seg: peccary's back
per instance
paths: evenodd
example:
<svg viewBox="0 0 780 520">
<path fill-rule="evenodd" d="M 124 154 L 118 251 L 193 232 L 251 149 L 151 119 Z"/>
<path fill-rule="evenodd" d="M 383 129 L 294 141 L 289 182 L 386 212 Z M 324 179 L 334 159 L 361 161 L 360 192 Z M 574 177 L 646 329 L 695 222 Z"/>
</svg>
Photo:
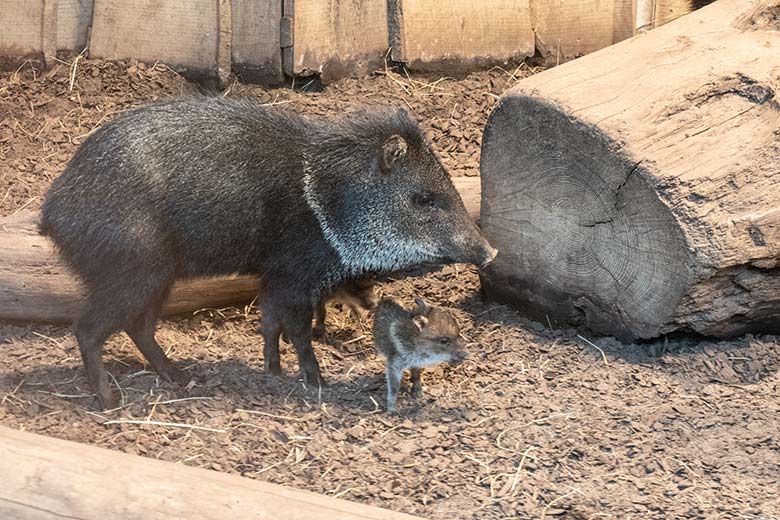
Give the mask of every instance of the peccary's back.
<svg viewBox="0 0 780 520">
<path fill-rule="evenodd" d="M 42 229 L 54 239 L 66 258 L 84 276 L 113 257 L 128 262 L 136 255 L 139 262 L 175 264 L 180 277 L 263 270 L 264 259 L 281 238 L 279 231 L 294 222 L 299 226 L 317 227 L 301 195 L 302 156 L 307 145 L 307 128 L 317 124 L 285 111 L 265 107 L 250 101 L 203 98 L 158 103 L 125 113 L 96 131 L 82 144 L 61 176 L 54 181 L 43 207 Z"/>
</svg>

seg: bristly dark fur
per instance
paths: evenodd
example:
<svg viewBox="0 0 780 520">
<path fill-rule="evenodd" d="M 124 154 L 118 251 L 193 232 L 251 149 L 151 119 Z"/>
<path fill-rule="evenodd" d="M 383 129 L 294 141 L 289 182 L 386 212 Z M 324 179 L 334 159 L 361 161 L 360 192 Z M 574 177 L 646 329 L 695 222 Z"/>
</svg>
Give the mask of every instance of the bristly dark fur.
<svg viewBox="0 0 780 520">
<path fill-rule="evenodd" d="M 483 262 L 494 254 L 471 222 L 449 178 L 425 142 L 419 126 L 401 109 L 366 110 L 335 120 L 307 118 L 277 107 L 266 107 L 248 99 L 200 98 L 160 102 L 124 113 L 86 138 L 60 177 L 54 181 L 43 206 L 41 230 L 49 235 L 87 288 L 88 296 L 83 316 L 76 322 L 76 333 L 90 378 L 103 405 L 112 400 L 99 356 L 102 344 L 113 331 L 125 329 L 161 376 L 169 380 L 179 376 L 154 340 L 154 324 L 172 283 L 177 279 L 241 273 L 260 276 L 267 370 L 279 373 L 278 336 L 283 326 L 297 350 L 305 380 L 320 381 L 319 369 L 310 345 L 312 309 L 322 295 L 355 278 L 431 262 Z M 423 194 L 430 205 L 416 203 Z"/>
</svg>

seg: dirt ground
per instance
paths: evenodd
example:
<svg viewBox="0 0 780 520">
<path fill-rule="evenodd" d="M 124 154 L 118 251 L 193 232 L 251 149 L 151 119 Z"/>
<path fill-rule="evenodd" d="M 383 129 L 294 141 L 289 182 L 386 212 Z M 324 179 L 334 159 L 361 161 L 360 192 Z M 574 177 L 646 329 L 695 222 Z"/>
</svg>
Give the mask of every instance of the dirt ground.
<svg viewBox="0 0 780 520">
<path fill-rule="evenodd" d="M 157 338 L 173 359 L 190 373 L 194 382 L 184 389 L 160 383 L 124 334 L 113 337 L 104 357 L 125 404 L 118 410 L 99 414 L 87 385 L 74 337 L 66 327 L 0 322 L 0 425 L 296 487 L 431 518 L 720 519 L 780 518 L 780 339 L 770 336 L 748 336 L 726 342 L 689 338 L 626 346 L 608 338 L 580 337 L 573 331 L 549 331 L 546 326 L 526 321 L 511 309 L 481 301 L 476 272 L 458 265 L 421 277 L 387 281 L 380 291 L 409 304 L 418 296 L 456 312 L 472 357 L 457 368 L 438 367 L 424 372 L 425 396 L 418 401 L 405 394 L 399 397 L 400 416 L 385 415 L 383 365 L 373 350 L 368 321 L 359 323 L 342 310 L 331 309 L 328 335 L 314 346 L 329 384 L 319 392 L 297 381 L 295 354 L 287 347 L 281 360 L 288 376 L 279 380 L 262 373 L 262 341 L 255 332 L 261 320 L 254 308 L 211 310 L 161 324 Z M 43 193 L 87 133 L 125 108 L 159 98 L 196 93 L 197 88 L 162 66 L 69 59 L 45 74 L 26 66 L 14 73 L 0 73 L 0 216 L 39 206 Z M 336 114 L 363 103 L 408 106 L 429 132 L 435 148 L 454 175 L 477 175 L 481 129 L 498 95 L 531 69 L 525 67 L 515 71 L 491 70 L 459 80 L 379 74 L 367 80 L 343 80 L 318 93 L 233 85 L 227 95 L 249 95 L 311 113 Z"/>
</svg>

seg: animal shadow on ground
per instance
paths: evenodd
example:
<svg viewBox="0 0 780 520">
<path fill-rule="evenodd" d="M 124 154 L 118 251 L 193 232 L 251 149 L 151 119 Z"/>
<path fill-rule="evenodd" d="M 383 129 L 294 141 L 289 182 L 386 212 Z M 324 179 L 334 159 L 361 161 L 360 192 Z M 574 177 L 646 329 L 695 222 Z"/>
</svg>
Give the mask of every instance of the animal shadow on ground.
<svg viewBox="0 0 780 520">
<path fill-rule="evenodd" d="M 612 337 L 601 337 L 582 329 L 557 328 L 527 319 L 507 305 L 486 303 L 482 294 L 476 292 L 460 300 L 455 305 L 470 313 L 476 326 L 496 325 L 501 327 L 520 328 L 534 332 L 539 338 L 539 343 L 552 342 L 558 345 L 576 344 L 585 349 L 590 349 L 598 355 L 593 359 L 597 362 L 610 358 L 620 359 L 629 364 L 659 371 L 678 380 L 685 386 L 719 383 L 729 385 L 749 385 L 759 383 L 780 371 L 780 352 L 777 347 L 778 340 L 777 336 L 746 334 L 732 339 L 717 339 L 694 334 L 678 333 L 654 339 L 623 343 Z"/>
<path fill-rule="evenodd" d="M 334 409 L 349 409 L 350 413 L 375 413 L 384 411 L 386 391 L 383 362 L 375 353 L 369 337 L 361 332 L 338 326 L 332 326 L 314 347 L 322 366 L 326 384 L 322 387 L 305 386 L 300 379 L 295 352 L 289 344 L 280 343 L 284 372 L 282 376 L 267 375 L 263 370 L 262 341 L 260 335 L 225 333 L 227 343 L 181 345 L 181 339 L 170 328 L 187 328 L 186 320 L 166 322 L 157 332 L 162 349 L 171 348 L 175 351 L 171 358 L 175 365 L 187 372 L 191 382 L 184 386 L 164 382 L 153 372 L 133 343 L 122 332 L 112 336 L 104 350 L 103 359 L 112 381 L 113 390 L 123 405 L 147 401 L 150 395 L 164 395 L 166 400 L 218 398 L 236 408 L 269 408 L 301 401 L 318 406 L 324 404 Z M 69 328 L 30 324 L 8 325 L 0 326 L 0 348 L 6 361 L 0 365 L 0 396 L 26 394 L 39 402 L 45 397 L 75 401 L 89 410 L 96 411 L 97 401 L 88 384 L 76 342 Z M 414 415 L 420 407 L 436 407 L 435 400 L 425 397 L 413 401 L 403 390 L 404 399 L 410 401 L 403 409 L 403 415 Z M 338 322 L 337 312 L 329 320 Z M 366 319 L 360 326 L 365 328 L 370 321 Z"/>
</svg>

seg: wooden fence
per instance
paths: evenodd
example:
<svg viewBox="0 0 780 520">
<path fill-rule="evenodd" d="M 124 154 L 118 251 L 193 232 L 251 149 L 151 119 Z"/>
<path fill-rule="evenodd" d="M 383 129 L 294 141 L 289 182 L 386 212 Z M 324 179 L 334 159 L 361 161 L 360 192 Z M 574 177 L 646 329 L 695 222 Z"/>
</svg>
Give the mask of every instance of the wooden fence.
<svg viewBox="0 0 780 520">
<path fill-rule="evenodd" d="M 285 76 L 320 74 L 324 81 L 347 75 L 361 75 L 381 65 L 386 57 L 414 68 L 449 67 L 465 68 L 525 58 L 537 53 L 553 64 L 583 55 L 632 36 L 638 23 L 648 27 L 664 23 L 688 11 L 689 0 L 491 0 L 483 2 L 468 0 L 194 0 L 122 0 L 4 0 L 0 5 L 0 58 L 36 57 L 50 62 L 58 51 L 81 52 L 87 48 L 90 57 L 164 62 L 184 72 L 226 76 L 232 69 L 246 81 L 271 84 L 281 82 Z"/>
</svg>

